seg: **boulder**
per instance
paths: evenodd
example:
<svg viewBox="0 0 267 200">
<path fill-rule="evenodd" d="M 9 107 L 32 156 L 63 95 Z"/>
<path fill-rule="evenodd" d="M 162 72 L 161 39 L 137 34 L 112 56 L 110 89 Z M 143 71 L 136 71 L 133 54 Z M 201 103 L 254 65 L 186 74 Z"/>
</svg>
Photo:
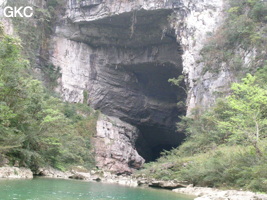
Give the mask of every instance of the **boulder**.
<svg viewBox="0 0 267 200">
<path fill-rule="evenodd" d="M 51 167 L 42 167 L 37 170 L 35 174 L 41 176 L 49 177 L 54 178 L 67 178 L 73 174 L 69 172 L 63 172 L 59 170 L 55 169 Z"/>
<path fill-rule="evenodd" d="M 33 178 L 33 174 L 31 170 L 27 168 L 10 167 L 0 167 L 0 178 L 4 178 L 21 179 L 29 179 Z"/>
<path fill-rule="evenodd" d="M 87 177 L 80 173 L 75 173 L 77 174 L 74 174 L 68 177 L 71 179 L 85 180 L 89 179 L 88 178 L 88 175 Z"/>
<path fill-rule="evenodd" d="M 221 190 L 213 188 L 198 187 L 194 187 L 190 186 L 191 187 L 183 188 L 178 188 L 173 190 L 173 191 L 184 194 L 197 196 L 198 197 L 194 200 L 267 200 L 267 195 L 265 194 L 259 194 L 252 192 L 247 191 L 229 190 Z"/>
<path fill-rule="evenodd" d="M 9 161 L 4 155 L 0 154 L 0 166 L 7 166 L 9 163 Z"/>
<path fill-rule="evenodd" d="M 149 183 L 150 188 L 151 187 L 155 187 L 169 189 L 182 188 L 187 187 L 187 182 L 171 181 L 159 181 L 155 180 Z"/>
<path fill-rule="evenodd" d="M 93 140 L 95 151 L 95 157 L 98 168 L 107 171 L 117 174 L 130 174 L 136 169 L 140 168 L 143 164 L 145 162 L 143 158 L 139 155 L 134 146 L 134 142 L 135 142 L 138 136 L 138 132 L 137 128 L 129 124 L 118 119 L 118 118 L 101 115 L 98 120 L 96 129 L 97 131 L 93 138 Z"/>
</svg>

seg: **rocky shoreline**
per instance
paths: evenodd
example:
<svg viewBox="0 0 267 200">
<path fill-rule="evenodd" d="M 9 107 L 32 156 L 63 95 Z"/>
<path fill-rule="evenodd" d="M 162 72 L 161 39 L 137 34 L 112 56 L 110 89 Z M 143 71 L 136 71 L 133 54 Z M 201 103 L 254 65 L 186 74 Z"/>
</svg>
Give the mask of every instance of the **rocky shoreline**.
<svg viewBox="0 0 267 200">
<path fill-rule="evenodd" d="M 193 187 L 192 185 L 188 185 L 186 182 L 172 181 L 168 181 L 150 180 L 143 177 L 136 177 L 125 175 L 116 175 L 109 172 L 105 172 L 101 170 L 93 170 L 89 171 L 82 167 L 78 166 L 70 171 L 64 172 L 57 170 L 51 167 L 43 168 L 39 168 L 35 174 L 30 170 L 26 168 L 12 167 L 0 167 L 0 178 L 11 179 L 31 179 L 35 175 L 41 176 L 51 178 L 74 179 L 82 180 L 87 181 L 93 181 L 107 183 L 111 183 L 133 187 L 150 187 L 166 189 L 172 190 L 174 192 L 191 196 L 195 196 L 195 200 L 267 200 L 267 194 L 259 194 L 252 192 L 247 191 L 227 190 L 221 190 L 212 188 L 198 187 Z"/>
<path fill-rule="evenodd" d="M 265 194 L 259 194 L 252 192 L 247 191 L 229 190 L 221 190 L 213 188 L 198 187 L 194 187 L 190 185 L 185 188 L 179 188 L 172 190 L 175 192 L 184 194 L 197 196 L 198 197 L 193 200 L 267 200 L 267 195 Z"/>
<path fill-rule="evenodd" d="M 15 179 L 29 179 L 33 178 L 33 174 L 31 170 L 27 168 L 11 167 L 0 167 L 0 178 L 4 178 L 8 179 L 6 178 Z"/>
</svg>

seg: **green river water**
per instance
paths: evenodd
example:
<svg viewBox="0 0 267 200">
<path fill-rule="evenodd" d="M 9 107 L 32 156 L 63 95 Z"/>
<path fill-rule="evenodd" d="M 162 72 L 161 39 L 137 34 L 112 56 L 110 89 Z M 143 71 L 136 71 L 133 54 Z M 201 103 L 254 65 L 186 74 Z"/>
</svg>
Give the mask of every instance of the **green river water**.
<svg viewBox="0 0 267 200">
<path fill-rule="evenodd" d="M 116 184 L 108 184 L 87 182 L 71 180 L 50 179 L 40 178 L 35 178 L 32 180 L 0 180 L 0 200 L 68 200 L 134 200 L 192 200 L 193 198 L 177 194 L 173 192 L 164 190 L 159 190 L 147 188 L 135 188 L 120 186 Z"/>
</svg>

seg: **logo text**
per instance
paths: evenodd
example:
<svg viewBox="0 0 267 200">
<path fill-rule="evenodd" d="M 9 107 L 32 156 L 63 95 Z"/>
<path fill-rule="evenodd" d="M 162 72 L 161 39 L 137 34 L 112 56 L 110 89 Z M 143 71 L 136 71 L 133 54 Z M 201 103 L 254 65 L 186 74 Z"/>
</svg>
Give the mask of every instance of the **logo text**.
<svg viewBox="0 0 267 200">
<path fill-rule="evenodd" d="M 4 8 L 4 16 L 8 18 L 15 17 L 24 17 L 28 18 L 33 16 L 33 8 L 29 6 L 23 7 L 22 6 L 17 8 L 18 7 L 14 7 L 8 6 Z"/>
</svg>

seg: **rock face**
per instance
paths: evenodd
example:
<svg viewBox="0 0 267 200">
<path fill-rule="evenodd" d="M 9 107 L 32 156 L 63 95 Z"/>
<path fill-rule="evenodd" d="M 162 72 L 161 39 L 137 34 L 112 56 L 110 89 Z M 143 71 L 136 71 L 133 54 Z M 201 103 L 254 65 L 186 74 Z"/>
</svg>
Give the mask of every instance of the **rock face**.
<svg viewBox="0 0 267 200">
<path fill-rule="evenodd" d="M 186 188 L 179 188 L 172 190 L 179 193 L 180 193 L 197 196 L 198 197 L 194 199 L 197 200 L 265 200 L 267 199 L 267 195 L 265 194 L 257 194 L 253 192 L 244 191 L 230 190 L 224 190 L 226 191 L 210 188 L 194 187 L 190 187 L 190 186 Z"/>
<path fill-rule="evenodd" d="M 42 167 L 44 168 L 39 168 L 35 173 L 35 175 L 40 176 L 48 177 L 53 178 L 67 178 L 73 174 L 69 172 L 63 172 L 59 170 L 55 169 L 51 167 Z"/>
<path fill-rule="evenodd" d="M 178 120 L 177 116 L 185 113 L 185 106 L 177 107 L 177 100 L 185 101 L 186 95 L 183 90 L 168 83 L 168 79 L 176 77 L 182 74 L 182 70 L 181 49 L 175 38 L 174 30 L 169 28 L 167 21 L 169 14 L 173 11 L 170 9 L 164 9 L 150 10 L 146 11 L 141 9 L 140 12 L 134 11 L 108 17 L 99 17 L 93 20 L 82 21 L 76 20 L 75 16 L 79 14 L 78 10 L 75 15 L 69 14 L 68 17 L 72 23 L 63 20 L 60 26 L 57 27 L 57 34 L 54 38 L 54 48 L 52 60 L 54 64 L 61 67 L 62 71 L 61 87 L 59 89 L 64 99 L 71 102 L 82 102 L 84 99 L 84 94 L 88 95 L 88 104 L 99 110 L 103 113 L 110 116 L 114 116 L 136 127 L 140 130 L 139 134 L 140 138 L 135 145 L 141 155 L 148 161 L 156 158 L 159 154 L 162 148 L 169 149 L 179 144 L 184 137 L 175 133 L 175 124 Z M 92 7 L 87 8 L 82 12 L 85 7 L 81 7 L 80 14 L 84 13 L 86 15 L 91 12 Z M 79 5 L 72 2 L 69 12 L 73 11 L 74 7 Z M 133 17 L 141 23 L 132 22 Z"/>
<path fill-rule="evenodd" d="M 112 117 L 101 116 L 97 123 L 97 131 L 94 137 L 94 142 L 97 166 L 118 174 L 129 173 L 129 174 L 133 172 L 133 169 L 138 169 L 144 164 L 144 160 L 138 153 L 134 148 L 135 141 L 138 136 L 138 129 L 116 118 Z"/>
<path fill-rule="evenodd" d="M 231 74 L 226 68 L 215 75 L 210 73 L 202 73 L 204 66 L 199 61 L 199 53 L 206 42 L 219 26 L 223 18 L 223 0 L 117 0 L 66 0 L 66 12 L 58 24 L 51 43 L 50 58 L 53 64 L 60 67 L 62 75 L 58 90 L 62 95 L 63 99 L 70 102 L 83 102 L 86 98 L 88 104 L 108 116 L 112 116 L 121 120 L 120 124 L 127 124 L 133 127 L 117 135 L 116 145 L 107 147 L 112 149 L 116 159 L 112 157 L 108 150 L 103 151 L 103 138 L 110 141 L 109 134 L 102 137 L 97 135 L 95 139 L 95 145 L 98 164 L 102 167 L 113 170 L 118 169 L 117 173 L 133 171 L 132 169 L 140 166 L 140 155 L 147 161 L 155 160 L 163 149 L 168 150 L 179 145 L 185 136 L 175 132 L 178 115 L 189 114 L 194 107 L 208 105 L 216 99 L 214 92 L 224 89 L 231 81 Z M 168 79 L 176 77 L 185 74 L 185 85 L 181 83 L 180 88 L 168 84 Z M 240 52 L 248 63 L 253 52 Z M 125 150 L 118 144 L 127 144 L 131 147 L 126 151 L 132 158 L 125 156 Z M 5 22 L 9 30 L 5 31 L 12 33 L 13 29 L 9 22 Z M 134 137 L 127 139 L 128 130 L 131 134 L 134 128 Z M 112 125 L 111 132 L 119 132 L 118 127 Z M 46 1 L 34 1 L 39 5 L 43 6 Z M 179 101 L 184 102 L 179 107 L 175 104 Z M 113 163 L 114 169 L 108 163 Z M 184 92 L 185 87 L 189 92 Z M 135 165 L 129 165 L 129 161 Z M 104 120 L 100 119 L 99 124 Z"/>
<path fill-rule="evenodd" d="M 183 73 L 185 74 L 189 92 L 187 99 L 188 111 L 197 106 L 204 106 L 215 100 L 213 92 L 221 89 L 227 85 L 231 78 L 231 76 L 228 71 L 221 71 L 219 75 L 207 74 L 204 77 L 202 73 L 203 66 L 198 62 L 200 58 L 199 53 L 209 37 L 219 26 L 223 18 L 223 0 L 215 0 L 211 1 L 205 0 L 200 1 L 196 0 L 181 0 L 177 1 L 169 0 L 158 0 L 116 1 L 108 0 L 104 1 L 100 0 L 96 1 L 88 0 L 79 1 L 73 0 L 69 0 L 69 4 L 67 14 L 72 23 L 68 23 L 62 26 L 57 29 L 59 35 L 74 41 L 78 41 L 94 47 L 113 47 L 112 52 L 120 49 L 124 52 L 129 49 L 138 48 L 141 53 L 140 48 L 149 47 L 158 47 L 164 45 L 171 49 L 176 58 L 181 56 L 182 58 L 177 66 L 183 69 Z M 132 57 L 128 58 L 119 57 L 115 59 L 118 62 L 108 62 L 119 66 L 122 61 L 126 59 L 127 63 L 136 62 L 134 57 L 141 57 L 135 52 L 131 52 Z M 174 45 L 182 51 L 175 52 L 171 45 Z M 164 61 L 165 59 L 160 58 L 155 60 Z M 167 58 L 167 62 L 170 62 L 170 58 Z M 147 54 L 140 53 L 142 56 Z M 126 53 L 120 55 L 125 55 Z"/>
<path fill-rule="evenodd" d="M 209 73 L 203 74 L 202 72 L 204 67 L 203 63 L 199 63 L 200 58 L 200 50 L 202 49 L 209 39 L 209 35 L 213 35 L 220 25 L 223 19 L 224 0 L 204 0 L 200 1 L 196 0 L 185 0 L 183 1 L 185 15 L 178 11 L 174 19 L 172 24 L 176 31 L 177 39 L 180 43 L 184 51 L 182 56 L 183 64 L 183 72 L 186 76 L 185 80 L 188 87 L 187 106 L 187 114 L 189 115 L 192 108 L 199 107 L 205 107 L 213 103 L 216 97 L 214 93 L 217 91 L 222 91 L 223 87 L 227 87 L 231 77 L 227 71 L 222 71 L 217 75 Z"/>
<path fill-rule="evenodd" d="M 118 169 L 118 173 L 131 171 L 132 167 L 136 168 L 141 166 L 143 161 L 138 154 L 148 161 L 156 159 L 164 148 L 168 150 L 180 144 L 184 136 L 175 132 L 178 115 L 184 115 L 197 105 L 203 105 L 214 100 L 213 92 L 225 84 L 227 73 L 222 71 L 220 76 L 215 78 L 211 75 L 201 76 L 202 65 L 198 64 L 199 52 L 205 43 L 208 35 L 215 31 L 222 18 L 223 0 L 208 1 L 186 0 L 177 1 L 169 0 L 121 0 L 117 1 L 109 0 L 68 0 L 66 15 L 62 19 L 56 28 L 56 33 L 53 38 L 51 54 L 51 61 L 61 68 L 62 75 L 59 89 L 65 101 L 76 102 L 82 102 L 88 98 L 88 104 L 99 110 L 106 115 L 115 117 L 132 125 L 130 129 L 120 132 L 121 127 L 117 127 L 102 120 L 98 121 L 98 133 L 95 142 L 97 161 L 100 166 L 111 170 Z M 186 85 L 181 84 L 179 88 L 168 83 L 168 79 L 176 77 L 185 74 Z M 185 105 L 177 106 L 177 101 L 187 102 L 187 111 Z M 110 137 L 111 133 L 115 133 L 116 140 Z M 103 146 L 115 141 L 116 145 Z M 188 94 L 183 91 L 187 86 Z M 131 147 L 124 149 L 125 144 Z M 104 147 L 113 152 L 109 153 Z"/>
<path fill-rule="evenodd" d="M 30 169 L 25 168 L 11 167 L 0 167 L 0 178 L 4 178 L 19 179 L 23 178 L 28 179 L 29 179 L 33 178 L 33 174 Z"/>
<path fill-rule="evenodd" d="M 161 181 L 156 180 L 152 181 L 148 184 L 150 187 L 161 188 L 169 189 L 182 188 L 186 187 L 189 184 L 186 182 L 170 181 Z"/>
</svg>

